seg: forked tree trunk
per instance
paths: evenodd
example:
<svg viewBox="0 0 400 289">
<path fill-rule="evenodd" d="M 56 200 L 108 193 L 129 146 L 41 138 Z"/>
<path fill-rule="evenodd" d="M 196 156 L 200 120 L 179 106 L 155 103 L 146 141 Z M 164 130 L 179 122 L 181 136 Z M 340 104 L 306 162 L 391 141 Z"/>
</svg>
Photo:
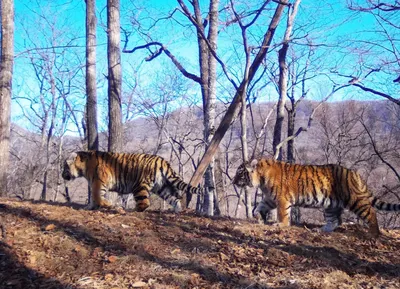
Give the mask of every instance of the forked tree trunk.
<svg viewBox="0 0 400 289">
<path fill-rule="evenodd" d="M 0 79 L 0 109 L 1 107 L 0 116 L 0 196 L 7 196 L 7 172 L 9 169 L 10 124 L 11 104 L 12 86 L 13 63 L 14 55 L 14 4 L 13 0 L 2 0 L 1 5 L 1 56 Z"/>
</svg>

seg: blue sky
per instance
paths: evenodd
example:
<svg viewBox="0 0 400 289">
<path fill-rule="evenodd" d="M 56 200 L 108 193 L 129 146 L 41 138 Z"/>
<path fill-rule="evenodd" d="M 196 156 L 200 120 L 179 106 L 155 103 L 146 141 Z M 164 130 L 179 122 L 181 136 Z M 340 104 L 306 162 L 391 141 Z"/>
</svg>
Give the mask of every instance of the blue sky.
<svg viewBox="0 0 400 289">
<path fill-rule="evenodd" d="M 32 42 L 39 47 L 49 46 L 48 35 L 56 35 L 57 45 L 66 45 L 72 37 L 77 38 L 70 43 L 77 46 L 72 52 L 80 55 L 72 57 L 73 61 L 66 61 L 65 65 L 72 67 L 75 61 L 84 61 L 85 13 L 85 1 L 75 0 L 40 1 L 24 0 L 15 2 L 15 50 L 16 56 L 14 75 L 14 94 L 32 97 L 36 94 L 38 85 L 28 58 L 26 51 L 32 48 Z M 351 53 L 353 42 L 373 39 L 378 37 L 369 31 L 376 29 L 374 19 L 367 15 L 361 15 L 346 9 L 346 1 L 315 1 L 307 0 L 302 2 L 296 23 L 295 36 L 302 38 L 296 41 L 299 48 L 306 34 L 316 44 L 339 43 L 341 47 L 320 47 L 315 55 L 317 60 L 315 65 L 323 64 L 325 69 L 336 66 L 339 73 L 351 74 L 362 70 L 358 68 L 357 58 Z M 194 30 L 189 27 L 181 26 L 174 21 L 168 19 L 148 33 L 155 40 L 162 41 L 190 72 L 198 74 L 197 46 Z M 165 55 L 149 63 L 143 61 L 146 52 L 142 51 L 134 54 L 122 54 L 122 62 L 125 90 L 136 81 L 133 76 L 137 75 L 143 88 L 151 84 L 157 74 L 166 68 L 174 69 Z M 134 1 L 121 0 L 122 25 L 125 29 L 132 15 L 146 25 L 167 11 L 171 10 L 178 5 L 175 0 L 161 1 Z M 237 26 L 225 28 L 221 25 L 220 39 L 218 53 L 227 63 L 228 69 L 233 72 L 241 72 L 243 64 L 239 60 L 243 55 L 240 45 L 241 38 Z M 104 74 L 106 70 L 106 36 L 104 29 L 106 19 L 105 0 L 97 1 L 98 19 L 98 34 L 97 65 L 99 85 L 98 91 L 99 99 L 104 105 L 106 89 Z M 321 76 L 310 82 L 310 96 L 317 100 L 329 91 L 332 85 L 327 78 Z M 348 89 L 336 94 L 331 100 L 340 100 L 349 98 L 374 99 L 378 97 Z M 251 40 L 259 38 L 264 32 L 270 16 L 266 15 L 250 32 L 250 41 L 256 45 L 260 42 Z M 219 96 L 227 102 L 233 96 L 232 87 L 222 75 L 218 80 L 221 85 Z M 78 106 L 84 104 L 84 81 L 76 81 L 76 102 Z M 19 123 L 24 122 L 18 105 L 13 101 L 12 114 L 13 120 Z M 144 44 L 146 36 L 134 34 L 130 37 L 131 46 Z M 264 100 L 275 101 L 277 96 L 271 86 Z M 281 22 L 274 42 L 280 42 L 285 23 Z M 276 50 L 268 54 L 268 61 L 273 62 L 277 61 Z M 194 84 L 191 91 L 199 97 L 198 88 Z M 247 4 L 250 10 L 257 1 L 249 1 Z M 184 18 L 178 16 L 182 24 Z M 338 38 L 344 41 L 337 42 Z M 53 23 L 55 30 L 51 29 Z M 207 1 L 202 1 L 204 6 Z"/>
</svg>

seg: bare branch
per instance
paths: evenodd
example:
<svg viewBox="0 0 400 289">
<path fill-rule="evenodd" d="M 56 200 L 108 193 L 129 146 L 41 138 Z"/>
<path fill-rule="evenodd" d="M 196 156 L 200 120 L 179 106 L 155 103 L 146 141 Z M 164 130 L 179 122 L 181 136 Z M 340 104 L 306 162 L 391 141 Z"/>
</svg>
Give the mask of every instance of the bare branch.
<svg viewBox="0 0 400 289">
<path fill-rule="evenodd" d="M 393 172 L 396 176 L 400 183 L 400 175 L 392 165 L 382 157 L 382 155 L 379 151 L 371 134 L 369 130 L 366 126 L 364 122 L 365 121 L 360 120 L 360 122 L 364 128 L 371 142 L 371 144 L 375 153 L 383 163 L 389 167 Z"/>
<path fill-rule="evenodd" d="M 369 88 L 362 85 L 358 83 L 354 83 L 351 85 L 358 87 L 363 90 L 367 92 L 369 92 L 383 97 L 393 102 L 398 105 L 400 105 L 400 100 L 392 97 L 389 95 L 385 93 Z"/>
<path fill-rule="evenodd" d="M 291 140 L 295 139 L 301 132 L 306 131 L 311 127 L 314 116 L 315 113 L 318 108 L 325 102 L 335 93 L 340 90 L 346 87 L 350 86 L 350 84 L 346 84 L 340 86 L 336 88 L 334 87 L 330 93 L 321 101 L 320 100 L 319 104 L 314 107 L 309 117 L 308 122 L 306 127 L 303 126 L 299 128 L 298 129 L 294 135 L 289 136 L 278 144 L 276 147 L 276 151 L 274 157 L 274 159 L 278 159 L 279 155 L 280 149 L 283 145 Z"/>
<path fill-rule="evenodd" d="M 173 63 L 184 76 L 198 83 L 202 83 L 200 77 L 188 72 L 176 58 L 162 43 L 158 42 L 150 42 L 144 45 L 138 46 L 130 50 L 125 49 L 128 42 L 126 40 L 123 50 L 124 53 L 132 53 L 140 49 L 147 49 L 150 51 L 151 46 L 158 46 L 157 51 L 155 52 L 151 52 L 151 56 L 150 54 L 146 59 L 146 61 L 150 61 L 161 55 L 163 51 L 171 60 Z"/>
</svg>

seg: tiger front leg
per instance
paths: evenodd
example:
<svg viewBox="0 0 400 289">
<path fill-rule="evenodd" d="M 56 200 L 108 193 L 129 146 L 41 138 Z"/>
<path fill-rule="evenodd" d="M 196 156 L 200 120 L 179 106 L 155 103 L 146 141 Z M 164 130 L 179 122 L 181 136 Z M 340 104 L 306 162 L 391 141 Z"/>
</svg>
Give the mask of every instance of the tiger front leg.
<svg viewBox="0 0 400 289">
<path fill-rule="evenodd" d="M 96 181 L 92 184 L 91 189 L 91 198 L 90 202 L 86 208 L 90 210 L 92 210 L 100 208 L 111 208 L 112 204 L 104 198 L 105 193 L 107 192 L 107 188 L 100 182 Z"/>
<path fill-rule="evenodd" d="M 290 216 L 291 208 L 292 204 L 287 200 L 283 198 L 281 198 L 277 200 L 277 207 L 278 223 L 275 225 L 281 227 L 286 227 L 290 226 Z"/>
<path fill-rule="evenodd" d="M 257 219 L 259 223 L 262 223 L 262 221 L 265 225 L 267 222 L 267 218 L 270 217 L 271 210 L 275 209 L 277 207 L 276 206 L 275 202 L 271 199 L 267 197 L 265 197 L 257 206 L 253 211 L 253 217 Z"/>
</svg>

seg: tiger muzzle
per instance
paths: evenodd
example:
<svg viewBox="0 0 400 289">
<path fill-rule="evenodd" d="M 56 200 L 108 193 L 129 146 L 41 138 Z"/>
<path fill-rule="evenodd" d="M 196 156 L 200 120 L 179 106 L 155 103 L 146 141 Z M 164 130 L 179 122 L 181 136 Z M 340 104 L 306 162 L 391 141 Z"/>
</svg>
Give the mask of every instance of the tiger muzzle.
<svg viewBox="0 0 400 289">
<path fill-rule="evenodd" d="M 62 172 L 62 177 L 63 179 L 68 181 L 72 179 L 72 177 L 70 173 L 65 171 Z"/>
<path fill-rule="evenodd" d="M 73 179 L 72 175 L 71 174 L 68 166 L 66 165 L 65 164 L 62 172 L 62 178 L 67 181 L 69 181 Z"/>
</svg>

